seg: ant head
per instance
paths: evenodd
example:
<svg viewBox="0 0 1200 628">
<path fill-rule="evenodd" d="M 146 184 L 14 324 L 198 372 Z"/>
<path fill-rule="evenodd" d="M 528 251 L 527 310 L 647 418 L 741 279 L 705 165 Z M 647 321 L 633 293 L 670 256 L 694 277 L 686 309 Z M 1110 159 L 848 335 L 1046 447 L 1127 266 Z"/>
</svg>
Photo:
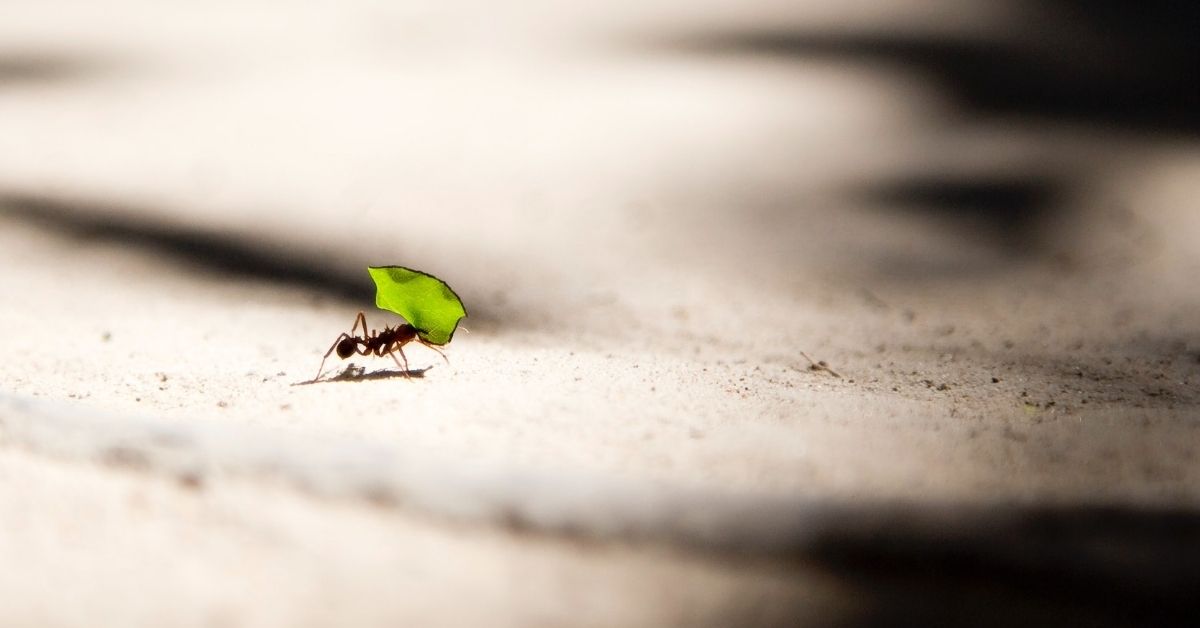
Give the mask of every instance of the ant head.
<svg viewBox="0 0 1200 628">
<path fill-rule="evenodd" d="M 354 354 L 356 347 L 356 342 L 354 338 L 346 337 L 337 344 L 336 349 L 337 354 L 341 359 L 345 359 Z"/>
</svg>

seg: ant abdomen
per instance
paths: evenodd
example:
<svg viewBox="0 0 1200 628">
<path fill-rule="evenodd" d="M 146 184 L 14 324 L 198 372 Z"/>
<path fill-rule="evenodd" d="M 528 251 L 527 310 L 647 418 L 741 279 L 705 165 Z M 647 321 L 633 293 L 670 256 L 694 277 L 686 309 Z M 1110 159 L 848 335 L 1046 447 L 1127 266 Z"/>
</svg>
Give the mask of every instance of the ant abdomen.
<svg viewBox="0 0 1200 628">
<path fill-rule="evenodd" d="M 336 349 L 337 354 L 341 359 L 345 359 L 354 354 L 356 350 L 357 342 L 354 338 L 346 337 L 337 344 Z"/>
</svg>

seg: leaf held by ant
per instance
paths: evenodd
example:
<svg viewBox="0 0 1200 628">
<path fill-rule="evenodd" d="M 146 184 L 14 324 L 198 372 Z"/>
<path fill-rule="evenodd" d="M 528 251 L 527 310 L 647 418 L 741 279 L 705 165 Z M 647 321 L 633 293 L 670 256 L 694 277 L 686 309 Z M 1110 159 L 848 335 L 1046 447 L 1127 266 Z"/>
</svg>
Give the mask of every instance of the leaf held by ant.
<svg viewBox="0 0 1200 628">
<path fill-rule="evenodd" d="M 459 323 L 467 314 L 460 298 L 444 281 L 426 273 L 400 266 L 367 267 L 369 272 L 377 287 L 376 304 L 378 308 L 396 313 L 416 329 L 419 337 L 430 344 L 443 345 L 450 342 Z"/>
</svg>

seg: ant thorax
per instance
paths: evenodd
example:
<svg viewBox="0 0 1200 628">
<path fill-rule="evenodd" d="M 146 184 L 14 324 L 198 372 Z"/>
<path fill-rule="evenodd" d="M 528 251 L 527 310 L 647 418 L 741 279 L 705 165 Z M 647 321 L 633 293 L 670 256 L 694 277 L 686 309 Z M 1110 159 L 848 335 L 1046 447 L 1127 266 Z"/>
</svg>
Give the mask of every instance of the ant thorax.
<svg viewBox="0 0 1200 628">
<path fill-rule="evenodd" d="M 417 334 L 416 328 L 411 325 L 406 323 L 395 327 L 387 327 L 377 335 L 367 339 L 368 346 L 384 346 L 392 344 L 404 344 L 416 338 Z"/>
</svg>

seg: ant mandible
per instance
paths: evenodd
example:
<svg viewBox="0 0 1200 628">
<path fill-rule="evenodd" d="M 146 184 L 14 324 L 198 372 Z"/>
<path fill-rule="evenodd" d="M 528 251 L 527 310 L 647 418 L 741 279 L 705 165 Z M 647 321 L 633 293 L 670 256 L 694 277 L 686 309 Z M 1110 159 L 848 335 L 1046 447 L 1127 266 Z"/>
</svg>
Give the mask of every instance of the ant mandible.
<svg viewBox="0 0 1200 628">
<path fill-rule="evenodd" d="M 448 359 L 442 350 L 418 335 L 418 329 L 407 323 L 395 327 L 387 326 L 382 332 L 368 331 L 364 313 L 359 311 L 350 333 L 341 333 L 323 357 L 314 381 L 320 377 L 325 361 L 335 350 L 339 358 L 345 359 L 356 353 L 363 356 L 374 355 L 378 357 L 390 355 L 402 369 L 405 377 L 410 377 L 409 364 L 402 347 L 413 340 L 439 353 L 448 364 Z M 362 336 L 355 335 L 356 330 L 361 326 Z M 400 359 L 396 358 L 395 352 L 400 354 Z"/>
</svg>

